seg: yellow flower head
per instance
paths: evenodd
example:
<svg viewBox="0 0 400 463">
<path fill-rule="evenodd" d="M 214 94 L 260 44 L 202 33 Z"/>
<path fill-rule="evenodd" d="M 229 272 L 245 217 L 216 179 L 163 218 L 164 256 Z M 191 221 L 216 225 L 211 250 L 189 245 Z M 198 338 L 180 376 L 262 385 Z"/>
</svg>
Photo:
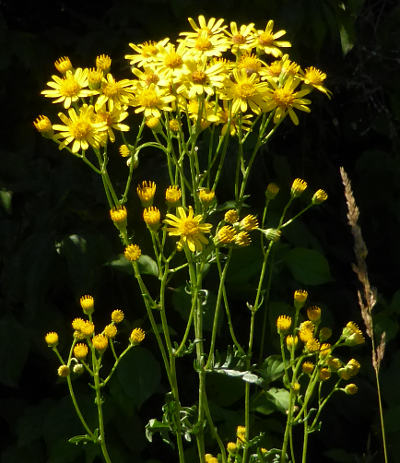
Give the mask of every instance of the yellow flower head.
<svg viewBox="0 0 400 463">
<path fill-rule="evenodd" d="M 173 207 L 177 205 L 181 199 L 182 193 L 179 187 L 179 186 L 174 185 L 167 187 L 165 194 L 165 199 L 168 207 Z"/>
<path fill-rule="evenodd" d="M 259 225 L 257 217 L 253 215 L 250 214 L 246 216 L 240 221 L 240 227 L 245 230 L 247 231 L 251 231 L 257 229 Z"/>
<path fill-rule="evenodd" d="M 235 235 L 235 244 L 239 247 L 246 247 L 250 245 L 251 243 L 251 238 L 249 234 L 245 231 L 241 231 Z"/>
<path fill-rule="evenodd" d="M 323 86 L 323 84 L 327 76 L 326 74 L 313 66 L 306 68 L 303 76 L 303 80 L 306 85 L 310 85 L 323 93 L 325 93 L 329 99 L 332 93 L 328 89 Z"/>
<path fill-rule="evenodd" d="M 144 209 L 143 214 L 143 218 L 147 226 L 152 230 L 156 231 L 160 226 L 160 219 L 161 215 L 159 209 L 153 206 Z"/>
<path fill-rule="evenodd" d="M 109 210 L 110 217 L 114 224 L 119 228 L 126 228 L 127 222 L 127 211 L 125 206 L 118 206 L 113 208 Z"/>
<path fill-rule="evenodd" d="M 88 337 L 92 335 L 93 335 L 95 328 L 93 323 L 89 321 L 84 321 L 84 322 L 80 327 L 80 331 L 84 336 Z"/>
<path fill-rule="evenodd" d="M 93 90 L 97 90 L 100 88 L 102 81 L 103 77 L 103 73 L 101 69 L 90 68 L 88 72 L 88 82 L 89 88 Z"/>
<path fill-rule="evenodd" d="M 298 382 L 294 382 L 296 383 L 293 383 L 292 388 L 294 393 L 297 394 L 300 392 L 301 386 Z"/>
<path fill-rule="evenodd" d="M 239 441 L 243 443 L 246 441 L 246 427 L 241 425 L 237 426 L 236 435 Z"/>
<path fill-rule="evenodd" d="M 320 348 L 320 352 L 319 355 L 321 359 L 325 359 L 330 356 L 331 352 L 332 352 L 332 348 L 331 344 L 327 343 L 323 343 Z"/>
<path fill-rule="evenodd" d="M 304 305 L 306 301 L 308 296 L 308 292 L 305 290 L 299 290 L 301 289 L 294 291 L 294 305 L 297 310 L 300 310 Z"/>
<path fill-rule="evenodd" d="M 338 369 L 342 367 L 342 361 L 338 358 L 329 358 L 327 362 L 328 366 L 329 367 L 331 371 L 335 371 L 340 370 Z"/>
<path fill-rule="evenodd" d="M 358 390 L 358 388 L 356 384 L 352 383 L 345 385 L 344 392 L 348 395 L 353 395 L 357 394 Z"/>
<path fill-rule="evenodd" d="M 194 215 L 193 207 L 189 206 L 188 216 L 183 207 L 177 207 L 177 216 L 168 213 L 164 222 L 169 226 L 167 230 L 170 236 L 180 236 L 179 245 L 182 246 L 187 245 L 190 251 L 194 252 L 197 251 L 202 251 L 204 245 L 208 243 L 207 239 L 204 235 L 204 233 L 209 233 L 212 227 L 212 224 L 206 223 L 202 223 L 203 219 L 203 215 Z"/>
<path fill-rule="evenodd" d="M 83 343 L 79 343 L 75 345 L 73 351 L 74 355 L 78 360 L 82 360 L 85 359 L 88 354 L 88 348 L 87 344 Z"/>
<path fill-rule="evenodd" d="M 52 138 L 54 134 L 54 132 L 51 121 L 50 120 L 47 116 L 43 115 L 39 115 L 33 123 L 36 129 L 40 134 L 46 138 Z"/>
<path fill-rule="evenodd" d="M 232 224 L 236 223 L 239 219 L 239 216 L 237 211 L 233 209 L 231 209 L 226 212 L 224 216 L 224 221 L 228 223 Z"/>
<path fill-rule="evenodd" d="M 113 323 L 109 324 L 105 327 L 103 332 L 106 337 L 109 338 L 113 338 L 116 336 L 117 332 L 117 328 Z"/>
<path fill-rule="evenodd" d="M 324 190 L 320 189 L 314 193 L 314 194 L 312 198 L 312 204 L 317 205 L 318 205 L 322 203 L 327 200 L 328 196 L 326 192 Z"/>
<path fill-rule="evenodd" d="M 207 189 L 201 189 L 199 192 L 199 198 L 202 203 L 207 206 L 208 205 L 212 202 L 215 197 L 215 192 Z"/>
<path fill-rule="evenodd" d="M 234 242 L 235 238 L 236 231 L 235 230 L 232 226 L 228 225 L 221 227 L 218 231 L 216 236 L 215 241 L 217 245 L 225 245 L 230 244 Z"/>
<path fill-rule="evenodd" d="M 284 315 L 280 315 L 277 319 L 276 325 L 277 327 L 277 332 L 280 334 L 286 334 L 289 330 L 291 326 L 292 322 L 292 318 L 290 316 Z"/>
<path fill-rule="evenodd" d="M 251 49 L 250 41 L 254 33 L 254 22 L 247 25 L 242 25 L 238 28 L 237 22 L 232 21 L 230 24 L 230 31 L 224 31 L 230 38 L 231 48 L 231 52 L 236 55 L 238 55 Z"/>
<path fill-rule="evenodd" d="M 47 342 L 48 347 L 56 347 L 58 343 L 59 339 L 59 337 L 57 333 L 55 332 L 50 332 L 46 334 L 45 339 L 46 344 Z"/>
<path fill-rule="evenodd" d="M 227 450 L 230 456 L 231 455 L 235 455 L 237 452 L 237 446 L 235 442 L 228 442 L 227 445 Z"/>
<path fill-rule="evenodd" d="M 317 306 L 311 306 L 307 308 L 307 315 L 309 319 L 310 320 L 314 322 L 319 321 L 321 317 L 321 309 Z"/>
<path fill-rule="evenodd" d="M 293 336 L 291 335 L 287 335 L 285 339 L 286 345 L 289 351 L 290 349 L 291 351 L 292 347 L 293 345 L 295 349 L 296 348 L 298 344 L 298 339 L 297 335 Z"/>
<path fill-rule="evenodd" d="M 131 262 L 137 261 L 141 255 L 141 250 L 139 246 L 135 244 L 129 244 L 125 249 L 124 254 L 126 259 Z"/>
<path fill-rule="evenodd" d="M 93 346 L 99 353 L 103 353 L 106 349 L 108 345 L 108 340 L 106 336 L 102 334 L 98 334 L 93 337 L 92 342 Z"/>
<path fill-rule="evenodd" d="M 311 338 L 306 342 L 305 347 L 305 349 L 309 352 L 318 352 L 320 349 L 320 345 L 319 341 L 313 338 Z"/>
<path fill-rule="evenodd" d="M 122 322 L 124 318 L 124 313 L 122 310 L 116 309 L 117 310 L 113 310 L 113 311 L 111 314 L 111 319 L 114 323 L 118 323 L 117 324 Z"/>
<path fill-rule="evenodd" d="M 321 370 L 319 372 L 319 379 L 323 381 L 326 381 L 330 379 L 331 375 L 331 373 L 329 369 L 324 367 L 325 368 L 321 368 Z"/>
<path fill-rule="evenodd" d="M 313 339 L 314 333 L 314 324 L 310 321 L 305 321 L 300 324 L 299 336 L 302 342 L 306 343 L 310 340 Z"/>
<path fill-rule="evenodd" d="M 85 320 L 84 320 L 81 318 L 75 318 L 72 322 L 72 328 L 77 331 L 81 331 L 82 326 L 85 324 Z"/>
<path fill-rule="evenodd" d="M 124 144 L 119 146 L 119 153 L 122 157 L 126 157 L 130 156 L 131 152 L 128 146 Z"/>
<path fill-rule="evenodd" d="M 139 344 L 143 341 L 145 337 L 145 333 L 143 329 L 139 328 L 135 328 L 131 333 L 129 340 L 130 340 L 131 344 L 133 344 L 135 346 Z"/>
<path fill-rule="evenodd" d="M 58 368 L 57 373 L 59 377 L 64 377 L 64 378 L 69 376 L 70 372 L 70 368 L 66 365 L 62 365 Z"/>
<path fill-rule="evenodd" d="M 112 60 L 111 60 L 110 56 L 109 56 L 105 54 L 101 54 L 96 57 L 96 68 L 99 69 L 105 73 L 109 72 L 109 71 L 111 67 Z"/>
<path fill-rule="evenodd" d="M 156 190 L 156 185 L 154 181 L 143 181 L 142 184 L 137 186 L 137 193 L 143 207 L 146 207 L 151 206 L 153 201 Z"/>
<path fill-rule="evenodd" d="M 149 117 L 146 121 L 146 126 L 153 130 L 157 132 L 161 127 L 160 119 L 161 118 L 152 116 L 153 117 Z"/>
<path fill-rule="evenodd" d="M 172 111 L 171 105 L 169 104 L 175 100 L 175 96 L 169 93 L 169 89 L 162 88 L 152 83 L 146 87 L 138 87 L 136 90 L 135 95 L 130 104 L 136 107 L 135 113 L 139 113 L 143 112 L 146 118 L 155 117 L 160 118 L 162 114 L 162 111 Z"/>
<path fill-rule="evenodd" d="M 358 327 L 354 322 L 350 321 L 350 323 L 349 321 L 344 329 L 343 327 L 342 336 L 343 340 L 344 338 L 345 344 L 345 345 L 352 346 L 360 344 L 363 344 L 365 341 L 364 337 L 361 331 Z"/>
<path fill-rule="evenodd" d="M 276 40 L 286 34 L 286 30 L 280 30 L 274 33 L 273 31 L 274 25 L 274 20 L 269 20 L 264 30 L 257 30 L 257 34 L 251 43 L 254 46 L 256 46 L 257 50 L 266 54 L 271 55 L 277 58 L 281 56 L 282 52 L 279 48 L 286 48 L 291 47 L 290 42 L 286 41 L 282 41 Z"/>
<path fill-rule="evenodd" d="M 268 240 L 273 242 L 277 242 L 280 240 L 282 233 L 282 231 L 278 229 L 273 228 L 269 228 L 261 231 L 263 232 L 263 233 Z"/>
<path fill-rule="evenodd" d="M 314 363 L 310 362 L 311 361 L 307 361 L 302 364 L 302 371 L 307 374 L 311 374 L 313 372 L 314 368 Z"/>
<path fill-rule="evenodd" d="M 93 313 L 94 311 L 94 300 L 93 296 L 87 295 L 85 295 L 80 298 L 80 304 L 83 311 L 86 315 L 89 315 Z"/>
<path fill-rule="evenodd" d="M 269 183 L 266 190 L 265 194 L 267 198 L 267 199 L 271 200 L 275 198 L 279 192 L 279 190 L 280 190 L 278 185 L 274 183 Z"/>
<path fill-rule="evenodd" d="M 293 182 L 291 188 L 291 196 L 294 198 L 301 196 L 307 187 L 307 182 L 302 179 L 298 178 L 296 178 Z"/>
<path fill-rule="evenodd" d="M 131 103 L 133 91 L 133 81 L 128 79 L 123 79 L 119 81 L 116 81 L 112 74 L 108 73 L 102 80 L 101 87 L 96 91 L 99 95 L 96 102 L 96 109 L 101 108 L 106 104 L 109 111 L 113 111 L 113 108 L 120 109 Z"/>
<path fill-rule="evenodd" d="M 71 104 L 78 101 L 80 98 L 84 98 L 93 94 L 92 90 L 86 88 L 88 85 L 88 69 L 77 68 L 74 72 L 72 70 L 68 70 L 62 78 L 56 75 L 52 75 L 53 81 L 48 81 L 47 85 L 51 88 L 42 91 L 41 93 L 46 97 L 55 99 L 52 103 L 63 103 L 65 109 L 70 108 Z"/>
<path fill-rule="evenodd" d="M 66 72 L 72 70 L 72 64 L 69 57 L 65 56 L 57 59 L 54 64 L 55 68 L 62 74 L 66 74 Z"/>
<path fill-rule="evenodd" d="M 76 153 L 81 150 L 86 151 L 91 146 L 96 149 L 100 147 L 104 139 L 103 132 L 107 131 L 107 126 L 105 122 L 94 122 L 94 107 L 85 104 L 80 107 L 78 114 L 73 107 L 68 110 L 68 117 L 62 113 L 57 114 L 65 125 L 56 124 L 52 125 L 54 130 L 60 131 L 57 137 L 66 139 L 59 145 L 60 151 L 72 142 L 72 152 Z"/>
<path fill-rule="evenodd" d="M 169 125 L 170 130 L 174 132 L 178 132 L 180 128 L 180 124 L 178 120 L 176 119 L 171 119 L 169 122 L 168 127 Z"/>
</svg>

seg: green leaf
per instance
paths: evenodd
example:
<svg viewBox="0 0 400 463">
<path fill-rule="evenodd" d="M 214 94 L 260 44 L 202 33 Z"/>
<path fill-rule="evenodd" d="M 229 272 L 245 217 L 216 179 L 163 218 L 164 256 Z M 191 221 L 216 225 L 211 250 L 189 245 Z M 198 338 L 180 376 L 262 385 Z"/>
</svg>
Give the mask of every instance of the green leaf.
<svg viewBox="0 0 400 463">
<path fill-rule="evenodd" d="M 158 389 L 161 376 L 159 364 L 151 352 L 145 348 L 141 347 L 135 347 L 123 358 L 118 367 L 117 372 L 117 377 L 121 384 L 125 393 L 138 408 Z"/>
<path fill-rule="evenodd" d="M 92 441 L 91 437 L 87 434 L 83 435 L 79 435 L 69 438 L 68 441 L 69 443 L 77 445 L 81 443 L 85 444 L 88 442 L 92 442 Z"/>
<path fill-rule="evenodd" d="M 145 274 L 152 275 L 158 277 L 158 266 L 157 264 L 150 256 L 146 255 L 141 255 L 138 261 L 138 264 L 140 271 L 141 274 Z"/>
<path fill-rule="evenodd" d="M 11 214 L 11 206 L 12 196 L 12 192 L 7 190 L 2 189 L 1 191 L 0 189 L 0 203 L 6 212 L 7 214 Z"/>
<path fill-rule="evenodd" d="M 289 393 L 286 389 L 280 388 L 271 388 L 260 395 L 254 400 L 252 404 L 252 408 L 258 412 L 263 414 L 268 415 L 275 411 L 279 411 L 284 414 L 285 414 L 288 409 L 289 405 Z"/>
<path fill-rule="evenodd" d="M 269 383 L 274 381 L 278 379 L 283 375 L 284 369 L 284 365 L 282 359 L 280 355 L 272 355 L 265 359 L 260 370 L 260 373 L 265 381 L 265 382 Z"/>
<path fill-rule="evenodd" d="M 315 250 L 297 247 L 288 252 L 283 258 L 294 278 L 300 283 L 307 285 L 318 285 L 329 282 L 333 280 L 330 271 L 329 264 L 325 257 L 319 252 Z"/>
</svg>

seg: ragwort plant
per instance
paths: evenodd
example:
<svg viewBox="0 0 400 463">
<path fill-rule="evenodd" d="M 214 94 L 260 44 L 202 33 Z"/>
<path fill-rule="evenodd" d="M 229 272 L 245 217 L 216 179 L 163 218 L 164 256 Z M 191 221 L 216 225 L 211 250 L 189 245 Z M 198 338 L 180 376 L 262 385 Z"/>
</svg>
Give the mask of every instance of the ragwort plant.
<svg viewBox="0 0 400 463">
<path fill-rule="evenodd" d="M 364 339 L 356 325 L 350 321 L 335 344 L 326 343 L 332 331 L 320 325 L 321 310 L 317 307 L 307 308 L 306 315 L 300 311 L 307 300 L 307 290 L 295 291 L 293 314 L 281 314 L 276 324 L 281 346 L 281 358 L 274 380 L 281 381 L 286 413 L 286 425 L 281 448 L 266 449 L 261 446 L 262 437 L 251 430 L 252 399 L 269 388 L 265 373 L 272 357 L 263 358 L 256 364 L 254 349 L 255 325 L 270 290 L 271 252 L 286 228 L 309 209 L 326 201 L 327 193 L 320 189 L 315 191 L 306 207 L 291 215 L 291 206 L 306 190 L 307 182 L 299 178 L 292 182 L 289 199 L 277 223 L 269 223 L 269 206 L 279 192 L 279 187 L 272 182 L 266 187 L 262 217 L 243 212 L 249 197 L 245 192 L 256 157 L 288 116 L 294 125 L 299 125 L 298 112 L 310 113 L 310 94 L 316 90 L 331 96 L 324 84 L 326 74 L 312 66 L 304 69 L 284 53 L 292 45 L 283 39 L 285 30 L 274 30 L 274 22 L 269 20 L 263 30 L 251 23 L 245 25 L 199 16 L 197 22 L 190 18 L 191 31 L 181 33 L 175 44 L 169 38 L 130 45 L 132 52 L 127 55 L 133 76 L 118 81 L 111 72 L 111 57 L 99 54 L 93 68 L 75 68 L 68 57 L 57 59 L 55 66 L 59 74 L 53 75 L 43 95 L 64 107 L 58 115 L 61 123 L 54 123 L 42 114 L 33 124 L 41 134 L 84 163 L 102 180 L 111 218 L 119 235 L 125 258 L 132 267 L 147 312 L 148 334 L 156 339 L 170 389 L 161 420 L 151 419 L 145 429 L 150 441 L 154 432 L 162 431 L 164 440 L 175 439 L 179 463 L 185 462 L 185 441 L 195 439 L 199 462 L 236 462 L 295 461 L 296 453 L 306 462 L 308 435 L 319 429 L 321 412 L 334 392 L 340 390 L 352 395 L 358 390 L 355 384 L 342 384 L 358 372 L 360 365 L 355 359 L 344 361 L 335 356 L 339 346 L 362 343 Z M 73 404 L 86 434 L 73 438 L 71 442 L 90 441 L 99 445 L 106 463 L 112 461 L 106 445 L 102 406 L 105 399 L 103 392 L 123 356 L 145 339 L 142 328 L 134 328 L 121 353 L 116 348 L 117 325 L 124 317 L 122 310 L 111 312 L 111 323 L 100 331 L 91 319 L 94 306 L 93 296 L 83 296 L 81 302 L 84 318 L 74 318 L 72 340 L 68 356 L 64 358 L 57 349 L 58 335 L 52 331 L 46 335 L 46 343 L 56 352 L 61 364 L 57 373 L 66 379 Z M 226 288 L 228 271 L 233 253 L 257 241 L 262 257 L 255 291 L 247 306 L 249 317 L 248 339 L 245 344 L 238 342 L 231 313 L 230 296 Z M 216 372 L 244 379 L 243 420 L 232 433 L 236 433 L 236 441 L 224 442 L 214 421 L 207 397 L 207 374 Z M 132 199 L 132 181 L 143 151 L 158 150 L 165 156 L 170 186 L 165 190 L 163 202 L 156 195 L 157 184 L 151 179 L 137 184 L 136 191 L 142 206 L 142 216 L 153 246 L 142 255 L 142 241 L 129 224 L 127 205 Z M 171 331 L 166 288 L 178 277 L 187 281 L 186 289 L 191 301 L 184 330 Z M 83 373 L 89 375 L 98 413 L 97 429 L 90 429 L 80 409 L 70 376 Z M 197 377 L 198 396 L 196 404 L 182 405 L 180 391 L 183 380 L 177 376 L 177 364 L 183 356 L 194 356 L 194 373 Z M 204 304 L 207 297 L 206 274 L 210 266 L 215 266 L 219 277 L 211 334 L 207 336 L 204 330 Z M 229 147 L 236 151 L 235 168 L 232 173 L 233 199 L 220 205 L 217 194 Z M 126 160 L 127 169 L 124 189 L 117 188 L 108 171 L 109 156 L 115 156 L 117 138 L 119 154 Z M 159 283 L 157 292 L 149 289 L 142 277 L 143 258 L 154 262 Z M 227 319 L 226 329 L 232 341 L 232 347 L 218 345 L 218 323 L 223 315 Z M 301 453 L 294 448 L 292 429 L 296 424 L 304 427 L 304 441 Z M 102 373 L 102 359 L 109 350 L 115 362 L 108 374 Z M 198 148 L 200 140 L 207 140 L 207 150 L 203 152 Z M 228 352 L 225 363 L 221 362 L 217 350 Z M 263 334 L 265 338 L 267 318 L 263 316 Z"/>
</svg>

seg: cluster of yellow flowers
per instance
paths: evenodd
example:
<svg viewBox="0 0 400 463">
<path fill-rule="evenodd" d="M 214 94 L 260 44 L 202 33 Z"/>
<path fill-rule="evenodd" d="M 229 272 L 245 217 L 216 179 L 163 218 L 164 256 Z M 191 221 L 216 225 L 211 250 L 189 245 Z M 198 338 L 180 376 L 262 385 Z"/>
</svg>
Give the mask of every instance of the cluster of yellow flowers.
<svg viewBox="0 0 400 463">
<path fill-rule="evenodd" d="M 58 370 L 59 376 L 65 377 L 69 375 L 71 362 L 84 362 L 90 350 L 102 355 L 107 348 L 109 343 L 117 334 L 118 330 L 116 326 L 124 320 L 125 316 L 123 311 L 118 309 L 113 310 L 111 314 L 111 323 L 107 324 L 101 333 L 95 334 L 95 326 L 92 321 L 91 316 L 94 311 L 94 297 L 89 295 L 85 295 L 80 298 L 80 303 L 83 313 L 89 317 L 89 319 L 77 318 L 73 319 L 72 323 L 73 333 L 73 344 L 71 353 L 74 357 L 70 357 L 67 362 L 62 364 Z M 134 346 L 139 344 L 145 339 L 145 332 L 140 328 L 134 328 L 131 333 L 129 339 L 130 344 Z M 55 350 L 58 355 L 57 346 L 60 338 L 56 332 L 50 332 L 45 335 L 45 341 L 49 347 Z M 75 363 L 74 372 L 80 372 L 81 370 Z"/>
<path fill-rule="evenodd" d="M 360 366 L 358 360 L 352 359 L 345 363 L 339 358 L 334 356 L 333 352 L 337 347 L 342 345 L 353 346 L 364 343 L 364 337 L 361 331 L 355 323 L 351 321 L 347 323 L 338 341 L 333 345 L 326 342 L 332 335 L 332 330 L 327 327 L 320 327 L 321 315 L 321 311 L 320 307 L 314 305 L 307 308 L 306 312 L 308 320 L 305 320 L 297 326 L 292 326 L 293 322 L 291 316 L 285 315 L 281 315 L 277 318 L 276 325 L 278 334 L 285 339 L 287 349 L 292 353 L 298 346 L 300 340 L 303 344 L 303 348 L 302 355 L 308 359 L 302 363 L 302 370 L 304 374 L 310 375 L 316 372 L 321 381 L 326 381 L 330 378 L 332 373 L 336 373 L 338 377 L 344 380 L 348 380 L 354 376 L 359 372 Z M 305 305 L 308 295 L 307 291 L 301 290 L 297 290 L 294 294 L 294 304 L 297 318 L 301 308 Z M 357 386 L 353 384 L 347 385 L 344 389 L 346 393 L 353 394 L 357 392 Z"/>
<path fill-rule="evenodd" d="M 193 31 L 181 32 L 176 44 L 172 43 L 169 38 L 156 42 L 152 41 L 130 45 L 134 53 L 127 55 L 134 77 L 129 79 L 116 80 L 110 71 L 111 59 L 107 54 L 96 57 L 96 66 L 92 68 L 74 68 L 68 57 L 62 57 L 55 62 L 55 66 L 60 75 L 53 75 L 42 94 L 52 99 L 54 103 L 61 103 L 68 114 L 60 112 L 59 117 L 63 124 L 52 124 L 47 116 L 40 115 L 33 124 L 45 136 L 58 142 L 60 150 L 68 146 L 73 153 L 87 150 L 90 146 L 97 149 L 108 141 L 115 142 L 114 130 L 128 131 L 130 127 L 123 122 L 128 116 L 131 107 L 135 113 L 144 115 L 148 127 L 157 132 L 162 124 L 167 131 L 176 132 L 181 128 L 183 114 L 199 131 L 213 124 L 220 125 L 224 134 L 228 129 L 232 135 L 247 130 L 255 116 L 274 111 L 273 122 L 278 123 L 288 115 L 295 125 L 299 123 L 295 110 L 309 112 L 310 99 L 303 98 L 315 88 L 329 96 L 330 92 L 324 86 L 326 74 L 312 66 L 303 69 L 280 50 L 292 47 L 288 41 L 279 40 L 286 32 L 282 30 L 274 31 L 274 22 L 270 19 L 264 29 L 257 29 L 254 23 L 239 25 L 235 22 L 224 24 L 224 19 L 206 18 L 200 14 L 197 24 L 192 18 L 188 19 Z M 130 148 L 123 144 L 122 155 L 126 156 Z"/>
</svg>

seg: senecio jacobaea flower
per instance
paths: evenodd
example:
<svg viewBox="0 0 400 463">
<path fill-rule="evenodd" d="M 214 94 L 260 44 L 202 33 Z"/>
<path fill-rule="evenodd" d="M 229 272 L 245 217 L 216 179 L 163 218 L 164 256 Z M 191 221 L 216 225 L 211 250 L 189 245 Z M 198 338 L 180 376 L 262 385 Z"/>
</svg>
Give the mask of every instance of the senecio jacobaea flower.
<svg viewBox="0 0 400 463">
<path fill-rule="evenodd" d="M 304 179 L 296 178 L 293 182 L 291 188 L 291 196 L 294 198 L 301 196 L 306 189 L 307 187 L 307 183 Z"/>
<path fill-rule="evenodd" d="M 279 186 L 274 183 L 269 183 L 266 190 L 265 194 L 267 199 L 270 200 L 274 199 L 277 195 L 279 192 Z"/>
<path fill-rule="evenodd" d="M 317 306 L 311 306 L 307 308 L 307 315 L 309 319 L 310 320 L 314 322 L 319 321 L 321 317 L 321 309 Z"/>
<path fill-rule="evenodd" d="M 39 115 L 33 123 L 38 132 L 44 137 L 47 138 L 53 138 L 54 132 L 51 121 L 50 120 L 47 116 L 43 115 Z"/>
<path fill-rule="evenodd" d="M 352 383 L 348 384 L 347 384 L 343 390 L 348 395 L 353 395 L 357 394 L 358 390 L 358 388 L 356 384 Z"/>
<path fill-rule="evenodd" d="M 170 236 L 179 236 L 180 238 L 178 245 L 183 246 L 187 245 L 190 251 L 194 252 L 197 251 L 202 251 L 204 245 L 208 244 L 208 240 L 204 235 L 204 233 L 209 233 L 212 227 L 212 224 L 206 223 L 202 223 L 203 219 L 201 214 L 194 216 L 193 208 L 189 205 L 189 210 L 187 216 L 183 207 L 177 207 L 177 216 L 168 213 L 164 222 L 168 225 L 167 230 Z"/>
<path fill-rule="evenodd" d="M 124 312 L 118 308 L 111 313 L 111 318 L 112 322 L 117 323 L 117 324 L 122 322 L 124 319 Z"/>
<path fill-rule="evenodd" d="M 54 63 L 55 68 L 62 74 L 64 74 L 68 71 L 72 70 L 72 64 L 69 57 L 65 56 L 57 59 Z"/>
<path fill-rule="evenodd" d="M 92 342 L 93 346 L 99 353 L 103 353 L 106 349 L 108 345 L 108 338 L 103 334 L 98 334 L 93 337 Z"/>
<path fill-rule="evenodd" d="M 280 315 L 277 319 L 276 325 L 278 334 L 286 334 L 290 329 L 292 323 L 292 319 L 290 316 L 284 315 Z"/>
<path fill-rule="evenodd" d="M 143 341 L 145 337 L 145 333 L 143 329 L 139 328 L 135 328 L 131 333 L 129 340 L 130 340 L 131 344 L 133 344 L 135 346 L 139 344 Z"/>
<path fill-rule="evenodd" d="M 231 209 L 227 211 L 224 216 L 224 221 L 228 223 L 232 224 L 236 223 L 239 219 L 239 216 L 237 211 L 233 209 Z"/>
<path fill-rule="evenodd" d="M 124 251 L 124 255 L 127 260 L 131 262 L 134 262 L 138 260 L 141 255 L 141 250 L 139 246 L 135 244 L 131 244 L 126 247 Z"/>
<path fill-rule="evenodd" d="M 165 194 L 165 199 L 168 207 L 172 207 L 177 205 L 181 199 L 182 193 L 179 187 L 179 186 L 174 185 L 167 187 Z"/>
<path fill-rule="evenodd" d="M 70 368 L 66 365 L 62 365 L 58 368 L 57 373 L 59 377 L 64 377 L 64 378 L 69 376 L 70 372 Z"/>
<path fill-rule="evenodd" d="M 93 296 L 89 295 L 85 295 L 80 298 L 80 304 L 83 311 L 86 315 L 89 315 L 93 313 L 94 311 L 94 300 Z"/>
<path fill-rule="evenodd" d="M 248 231 L 256 230 L 257 229 L 259 225 L 257 217 L 253 215 L 250 214 L 246 216 L 240 221 L 240 225 L 241 229 Z"/>
<path fill-rule="evenodd" d="M 115 337 L 117 333 L 117 327 L 114 325 L 116 324 L 110 323 L 112 324 L 108 324 L 104 329 L 103 333 L 106 337 L 111 339 Z"/>
<path fill-rule="evenodd" d="M 305 84 L 313 87 L 325 94 L 330 98 L 332 93 L 322 85 L 327 76 L 326 73 L 319 70 L 313 66 L 306 68 L 303 74 L 302 78 Z"/>
<path fill-rule="evenodd" d="M 273 242 L 278 242 L 280 239 L 282 233 L 281 230 L 276 229 L 272 228 L 268 228 L 270 229 L 261 230 L 267 239 Z"/>
<path fill-rule="evenodd" d="M 344 327 L 342 333 L 342 337 L 344 340 L 344 344 L 350 346 L 358 345 L 359 344 L 363 344 L 365 341 L 364 337 L 361 331 L 358 327 L 354 322 L 350 321 L 351 322 L 348 322 L 345 328 Z"/>
<path fill-rule="evenodd" d="M 149 207 L 144 209 L 143 213 L 143 217 L 144 221 L 150 230 L 157 231 L 160 226 L 160 218 L 161 216 L 160 211 L 157 207 L 151 206 Z"/>
<path fill-rule="evenodd" d="M 251 238 L 249 234 L 245 231 L 241 231 L 235 235 L 235 244 L 239 247 L 245 247 L 250 246 L 251 242 Z"/>
<path fill-rule="evenodd" d="M 127 211 L 125 206 L 118 206 L 111 209 L 110 208 L 109 214 L 110 212 L 110 217 L 114 224 L 119 228 L 126 228 L 127 222 Z"/>
<path fill-rule="evenodd" d="M 301 289 L 294 291 L 294 305 L 296 309 L 296 310 L 300 310 L 304 305 L 306 301 L 308 296 L 308 292 L 305 290 L 299 290 Z"/>
<path fill-rule="evenodd" d="M 72 152 L 77 153 L 81 150 L 86 151 L 91 146 L 97 149 L 104 141 L 104 133 L 108 128 L 105 122 L 94 122 L 95 119 L 93 106 L 84 104 L 80 108 L 78 114 L 74 108 L 69 108 L 68 113 L 69 118 L 63 113 L 58 114 L 59 117 L 65 125 L 55 124 L 53 125 L 53 129 L 61 132 L 54 137 L 58 139 L 63 138 L 65 139 L 59 145 L 60 151 L 72 142 Z"/>
<path fill-rule="evenodd" d="M 219 229 L 216 235 L 215 240 L 216 245 L 227 245 L 233 243 L 235 240 L 236 231 L 233 227 L 229 225 L 225 225 Z"/>
<path fill-rule="evenodd" d="M 57 346 L 58 345 L 59 337 L 57 333 L 55 332 L 50 332 L 46 334 L 45 339 L 46 344 L 47 342 L 48 347 L 50 347 L 52 348 Z"/>
<path fill-rule="evenodd" d="M 204 188 L 199 191 L 199 198 L 202 203 L 207 206 L 208 205 L 212 202 L 215 197 L 215 192 L 205 188 Z"/>
<path fill-rule="evenodd" d="M 88 346 L 84 343 L 79 343 L 74 346 L 73 352 L 76 359 L 81 360 L 85 359 L 88 354 Z"/>
<path fill-rule="evenodd" d="M 59 103 L 63 102 L 64 108 L 66 109 L 70 108 L 72 103 L 76 102 L 80 99 L 95 94 L 91 89 L 84 88 L 88 86 L 88 69 L 77 68 L 74 73 L 71 69 L 66 72 L 64 77 L 60 77 L 56 75 L 52 75 L 53 81 L 48 81 L 47 85 L 52 89 L 47 89 L 40 92 L 46 97 L 55 99 L 52 103 Z"/>
<path fill-rule="evenodd" d="M 151 181 L 143 181 L 142 183 L 137 186 L 137 193 L 143 207 L 147 207 L 152 205 L 153 200 L 156 190 L 156 186 L 155 182 Z"/>
<path fill-rule="evenodd" d="M 257 34 L 252 45 L 255 45 L 258 50 L 265 53 L 265 54 L 269 54 L 277 58 L 282 56 L 282 52 L 280 48 L 291 48 L 291 43 L 287 41 L 282 41 L 276 40 L 286 34 L 286 30 L 281 30 L 273 33 L 274 24 L 274 20 L 269 20 L 264 30 L 257 30 Z"/>
<path fill-rule="evenodd" d="M 311 201 L 312 201 L 312 204 L 317 205 L 321 204 L 322 203 L 328 199 L 328 195 L 327 194 L 324 190 L 320 189 L 314 193 L 314 194 Z"/>
</svg>

